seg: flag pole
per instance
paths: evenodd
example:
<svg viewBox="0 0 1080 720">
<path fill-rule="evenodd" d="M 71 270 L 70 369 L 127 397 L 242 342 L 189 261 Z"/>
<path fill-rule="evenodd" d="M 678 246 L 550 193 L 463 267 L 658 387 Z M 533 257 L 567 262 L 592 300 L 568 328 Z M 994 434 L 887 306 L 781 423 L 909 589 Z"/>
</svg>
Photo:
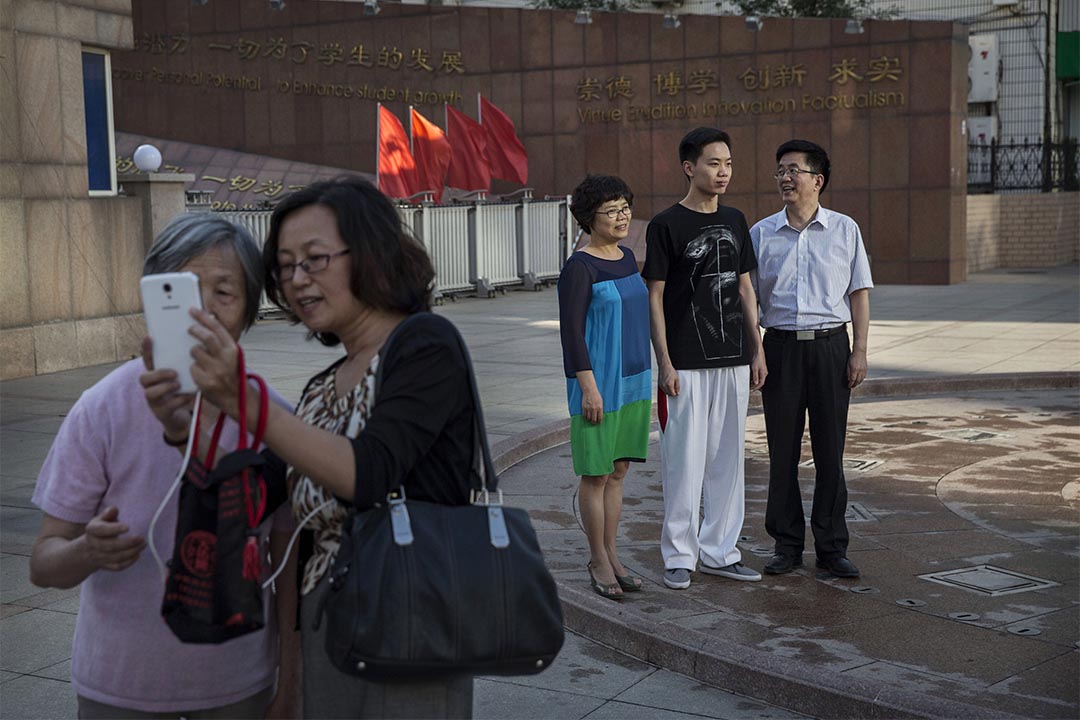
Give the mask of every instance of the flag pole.
<svg viewBox="0 0 1080 720">
<path fill-rule="evenodd" d="M 414 131 L 413 114 L 413 110 L 414 106 L 410 105 L 409 108 L 409 117 L 410 129 L 409 131 L 410 145 L 409 149 L 411 154 L 414 154 Z"/>
<path fill-rule="evenodd" d="M 477 95 L 477 113 L 478 123 L 482 124 L 482 113 L 481 94 L 478 90 Z"/>
<path fill-rule="evenodd" d="M 381 153 L 380 143 L 381 141 L 381 101 L 377 105 L 376 130 L 376 183 L 376 188 L 380 188 L 379 181 L 379 169 Z"/>
</svg>

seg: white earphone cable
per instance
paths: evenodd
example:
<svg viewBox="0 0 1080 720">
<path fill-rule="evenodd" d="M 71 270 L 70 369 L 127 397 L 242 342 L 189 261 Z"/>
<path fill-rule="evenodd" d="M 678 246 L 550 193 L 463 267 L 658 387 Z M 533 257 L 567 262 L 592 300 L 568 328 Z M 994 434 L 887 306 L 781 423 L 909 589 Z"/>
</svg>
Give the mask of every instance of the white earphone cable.
<svg viewBox="0 0 1080 720">
<path fill-rule="evenodd" d="M 179 486 L 185 474 L 190 461 L 195 437 L 195 429 L 201 406 L 202 395 L 201 391 L 196 393 L 191 422 L 189 426 L 187 443 L 181 466 L 176 478 L 158 507 L 150 523 L 147 534 L 149 548 L 161 572 L 163 578 L 167 578 L 168 570 L 167 566 L 158 553 L 154 537 L 156 525 L 164 509 Z"/>
<path fill-rule="evenodd" d="M 329 505 L 337 501 L 335 498 L 331 498 L 318 506 L 310 512 L 298 525 L 291 537 L 286 549 L 284 559 L 277 569 L 261 586 L 265 589 L 270 586 L 283 570 L 292 551 L 293 546 L 300 532 L 313 517 Z"/>
</svg>

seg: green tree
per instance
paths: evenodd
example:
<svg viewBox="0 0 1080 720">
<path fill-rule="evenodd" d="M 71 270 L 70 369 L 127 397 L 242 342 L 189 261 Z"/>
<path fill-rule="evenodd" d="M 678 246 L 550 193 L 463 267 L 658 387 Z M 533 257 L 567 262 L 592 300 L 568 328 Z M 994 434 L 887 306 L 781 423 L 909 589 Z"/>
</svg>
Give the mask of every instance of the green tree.
<svg viewBox="0 0 1080 720">
<path fill-rule="evenodd" d="M 530 0 L 533 7 L 546 9 L 577 10 L 585 9 L 599 11 L 616 12 L 640 5 L 639 0 Z"/>
<path fill-rule="evenodd" d="M 885 19 L 893 15 L 895 11 L 876 7 L 872 0 L 736 0 L 736 4 L 744 15 L 754 15 L 776 17 L 861 18 L 872 18 Z"/>
</svg>

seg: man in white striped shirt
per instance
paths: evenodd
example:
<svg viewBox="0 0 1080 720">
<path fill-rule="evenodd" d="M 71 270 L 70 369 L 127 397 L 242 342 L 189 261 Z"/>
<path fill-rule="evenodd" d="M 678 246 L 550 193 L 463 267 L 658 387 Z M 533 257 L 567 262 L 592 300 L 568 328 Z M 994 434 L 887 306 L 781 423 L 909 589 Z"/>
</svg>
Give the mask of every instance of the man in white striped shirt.
<svg viewBox="0 0 1080 720">
<path fill-rule="evenodd" d="M 848 534 L 845 518 L 847 494 L 842 464 L 850 391 L 866 378 L 871 274 L 859 227 L 850 217 L 821 207 L 819 197 L 829 181 L 830 165 L 826 150 L 809 141 L 791 140 L 778 148 L 776 179 L 785 209 L 758 222 L 750 231 L 758 267 L 750 273 L 760 308 L 760 323 L 766 330 L 763 342 L 768 372 L 762 395 L 770 457 L 770 478 L 765 527 L 774 540 L 775 554 L 763 570 L 768 574 L 783 574 L 801 566 L 806 524 L 798 481 L 798 466 L 807 412 L 810 418 L 810 435 L 816 475 L 811 520 L 818 566 L 838 577 L 858 577 L 860 571 L 847 558 Z M 849 347 L 847 325 L 852 324 L 852 343 Z"/>
</svg>

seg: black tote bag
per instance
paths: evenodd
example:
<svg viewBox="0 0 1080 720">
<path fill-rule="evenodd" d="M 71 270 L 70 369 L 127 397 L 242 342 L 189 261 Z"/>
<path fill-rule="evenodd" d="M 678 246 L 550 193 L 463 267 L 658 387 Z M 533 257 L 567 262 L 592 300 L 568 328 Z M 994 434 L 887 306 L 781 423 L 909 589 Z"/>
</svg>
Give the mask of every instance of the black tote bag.
<svg viewBox="0 0 1080 720">
<path fill-rule="evenodd" d="M 268 488 L 260 472 L 265 459 L 254 450 L 261 442 L 266 423 L 268 396 L 266 384 L 260 376 L 245 373 L 242 351 L 239 364 L 240 390 L 240 427 L 245 428 L 247 378 L 254 380 L 260 388 L 260 415 L 252 446 L 248 448 L 246 430 L 240 430 L 238 449 L 223 456 L 214 468 L 214 459 L 225 418 L 223 413 L 214 428 L 205 465 L 197 459 L 198 423 L 195 428 L 191 457 L 181 485 L 173 554 L 169 566 L 161 612 L 165 621 L 177 638 L 186 643 L 219 643 L 262 629 L 265 624 L 262 582 L 262 548 L 259 543 L 261 521 L 286 500 L 285 486 Z"/>
<path fill-rule="evenodd" d="M 455 506 L 408 500 L 400 484 L 389 493 L 386 504 L 348 516 L 331 574 L 325 603 L 326 651 L 337 669 L 355 675 L 397 679 L 444 674 L 520 675 L 537 673 L 549 667 L 565 640 L 562 613 L 553 578 L 546 567 L 527 511 L 502 506 L 484 427 L 477 386 L 466 346 L 458 333 L 457 339 L 465 360 L 475 412 L 477 446 L 471 474 L 474 504 Z M 407 319 L 391 335 L 384 346 L 385 352 Z M 381 364 L 376 381 L 376 404 L 382 369 Z"/>
</svg>

